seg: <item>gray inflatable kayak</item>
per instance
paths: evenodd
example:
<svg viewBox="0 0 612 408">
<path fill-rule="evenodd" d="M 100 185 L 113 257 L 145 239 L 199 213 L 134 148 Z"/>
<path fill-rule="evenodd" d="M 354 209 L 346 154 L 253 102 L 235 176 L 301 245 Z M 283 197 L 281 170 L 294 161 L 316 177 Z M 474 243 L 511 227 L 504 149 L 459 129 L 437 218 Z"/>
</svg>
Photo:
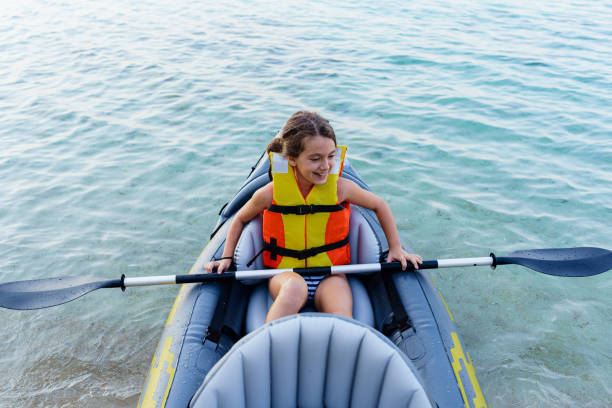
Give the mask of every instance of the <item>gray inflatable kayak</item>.
<svg viewBox="0 0 612 408">
<path fill-rule="evenodd" d="M 464 350 L 452 316 L 430 276 L 424 271 L 379 273 L 349 277 L 354 299 L 354 320 L 305 310 L 300 314 L 264 324 L 267 310 L 271 302 L 266 282 L 220 281 L 191 285 L 183 285 L 171 310 L 156 351 L 139 402 L 140 407 L 317 407 L 398 407 L 487 407 L 470 358 Z M 214 257 L 220 257 L 230 220 L 258 188 L 269 182 L 267 154 L 262 156 L 238 192 L 221 211 L 219 220 L 210 240 L 189 273 L 202 273 L 203 265 Z M 376 217 L 371 211 L 352 206 L 350 226 L 351 259 L 358 264 L 383 262 L 388 248 L 385 237 Z M 246 265 L 261 248 L 261 219 L 255 219 L 245 227 L 235 253 L 235 265 L 238 270 L 263 269 L 260 256 L 248 269 Z M 341 175 L 367 188 L 347 160 Z"/>
</svg>

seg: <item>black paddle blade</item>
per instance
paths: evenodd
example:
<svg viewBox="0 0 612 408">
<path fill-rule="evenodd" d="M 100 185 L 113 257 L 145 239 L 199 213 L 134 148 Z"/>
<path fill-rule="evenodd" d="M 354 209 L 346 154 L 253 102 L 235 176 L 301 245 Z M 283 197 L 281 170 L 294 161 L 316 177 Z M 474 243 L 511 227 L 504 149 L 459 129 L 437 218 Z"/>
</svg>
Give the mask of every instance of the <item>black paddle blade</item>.
<svg viewBox="0 0 612 408">
<path fill-rule="evenodd" d="M 69 302 L 78 298 L 90 292 L 101 288 L 116 287 L 121 287 L 121 280 L 103 280 L 99 277 L 87 276 L 73 276 L 69 277 L 64 277 L 12 282 L 0 285 L 0 307 L 19 310 L 25 310 L 45 308 Z"/>
<path fill-rule="evenodd" d="M 576 248 L 538 249 L 516 251 L 510 254 L 506 257 L 497 257 L 497 264 L 518 264 L 549 275 L 568 277 L 586 277 L 596 275 L 604 272 L 612 268 L 612 251 L 600 248 L 588 247 L 580 247 Z"/>
</svg>

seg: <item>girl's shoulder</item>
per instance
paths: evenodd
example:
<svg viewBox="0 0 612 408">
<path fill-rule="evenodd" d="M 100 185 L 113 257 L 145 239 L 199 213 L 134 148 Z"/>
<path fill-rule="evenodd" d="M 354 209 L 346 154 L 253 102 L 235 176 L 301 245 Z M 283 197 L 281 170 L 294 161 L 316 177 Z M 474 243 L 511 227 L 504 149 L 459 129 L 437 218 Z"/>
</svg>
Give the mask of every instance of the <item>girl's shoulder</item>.
<svg viewBox="0 0 612 408">
<path fill-rule="evenodd" d="M 355 188 L 360 188 L 357 184 L 350 180 L 343 178 L 338 178 L 337 183 L 337 194 L 339 202 L 343 202 L 348 201 L 350 202 L 351 198 L 354 193 Z"/>
<path fill-rule="evenodd" d="M 257 201 L 261 205 L 265 206 L 266 209 L 272 203 L 273 199 L 273 184 L 274 183 L 270 182 L 256 190 L 252 198 Z"/>
<path fill-rule="evenodd" d="M 364 189 L 354 182 L 350 180 L 340 178 L 337 183 L 338 187 L 337 193 L 339 202 L 342 203 L 346 202 L 370 209 L 376 209 L 380 204 L 381 199 L 376 195 L 370 191 Z"/>
<path fill-rule="evenodd" d="M 265 194 L 270 194 L 270 196 L 273 192 L 273 182 L 271 181 L 258 189 L 265 192 Z"/>
<path fill-rule="evenodd" d="M 273 197 L 272 192 L 268 185 L 265 185 L 256 190 L 248 201 L 241 208 L 236 216 L 241 220 L 245 223 L 249 221 L 262 212 L 271 205 Z"/>
</svg>

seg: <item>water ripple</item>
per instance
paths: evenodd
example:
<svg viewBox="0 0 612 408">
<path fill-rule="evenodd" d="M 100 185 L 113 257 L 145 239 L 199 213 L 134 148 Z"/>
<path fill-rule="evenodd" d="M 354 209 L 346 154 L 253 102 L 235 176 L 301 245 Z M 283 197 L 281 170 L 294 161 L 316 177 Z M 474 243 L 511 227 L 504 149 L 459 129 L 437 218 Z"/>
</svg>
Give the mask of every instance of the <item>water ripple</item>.
<svg viewBox="0 0 612 408">
<path fill-rule="evenodd" d="M 62 3 L 34 0 L 4 4 L 0 22 L 0 262 L 0 281 L 90 273 L 110 278 L 186 272 L 205 244 L 221 206 L 231 197 L 262 150 L 292 112 L 302 108 L 318 110 L 331 120 L 340 141 L 350 145 L 349 158 L 370 186 L 390 203 L 403 238 L 427 258 L 474 256 L 534 247 L 595 246 L 612 248 L 608 225 L 612 215 L 612 118 L 608 98 L 612 92 L 610 6 L 600 2 L 385 2 L 258 2 L 247 7 L 237 1 L 196 4 L 152 1 L 126 4 L 111 0 Z M 607 406 L 612 398 L 612 365 L 607 320 L 611 308 L 609 281 L 602 275 L 583 280 L 555 279 L 512 266 L 494 271 L 452 270 L 434 274 L 456 319 L 490 406 Z M 0 310 L 7 326 L 0 336 L 0 400 L 11 406 L 134 406 L 150 359 L 177 288 L 169 287 L 95 293 L 59 308 L 23 313 Z"/>
</svg>

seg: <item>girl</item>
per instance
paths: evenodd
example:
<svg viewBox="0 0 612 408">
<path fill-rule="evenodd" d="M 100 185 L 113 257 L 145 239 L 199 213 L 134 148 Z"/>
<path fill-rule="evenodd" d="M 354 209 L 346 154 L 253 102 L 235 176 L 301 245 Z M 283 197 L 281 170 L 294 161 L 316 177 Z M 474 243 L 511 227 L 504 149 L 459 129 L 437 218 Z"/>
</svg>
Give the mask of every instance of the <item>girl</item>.
<svg viewBox="0 0 612 408">
<path fill-rule="evenodd" d="M 238 212 L 230 225 L 222 257 L 205 265 L 205 273 L 211 273 L 215 267 L 218 273 L 222 273 L 230 267 L 238 240 L 245 224 L 263 212 L 264 266 L 285 268 L 323 266 L 350 263 L 350 250 L 348 246 L 348 220 L 351 203 L 375 211 L 390 246 L 386 262 L 400 261 L 404 270 L 410 261 L 416 270 L 422 262 L 421 256 L 403 251 L 393 216 L 386 202 L 376 195 L 359 187 L 356 183 L 340 177 L 345 149 L 338 147 L 333 129 L 327 120 L 313 112 L 299 111 L 291 116 L 278 136 L 273 139 L 266 150 L 271 154 L 273 181 L 256 191 L 252 197 Z M 284 272 L 269 279 L 269 291 L 274 301 L 267 314 L 266 322 L 285 316 L 297 313 L 309 301 L 313 301 L 316 309 L 321 312 L 336 314 L 352 318 L 352 294 L 345 274 L 323 277 L 303 277 L 293 272 Z"/>
</svg>

